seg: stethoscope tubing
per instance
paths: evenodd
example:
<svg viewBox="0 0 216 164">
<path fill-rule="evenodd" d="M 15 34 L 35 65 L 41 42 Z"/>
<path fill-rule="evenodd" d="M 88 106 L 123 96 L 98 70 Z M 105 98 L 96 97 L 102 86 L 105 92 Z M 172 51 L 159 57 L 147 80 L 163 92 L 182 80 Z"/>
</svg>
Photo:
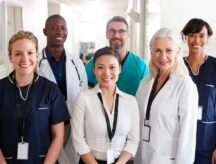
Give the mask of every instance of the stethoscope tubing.
<svg viewBox="0 0 216 164">
<path fill-rule="evenodd" d="M 82 87 L 84 82 L 82 81 L 77 67 L 73 59 L 71 59 L 72 64 L 73 64 L 76 71 L 79 82 L 79 86 Z M 39 62 L 39 67 L 40 67 L 42 62 L 44 61 L 42 60 L 47 60 L 48 62 L 48 59 L 45 54 L 45 49 L 43 49 L 42 52 L 42 58 Z"/>
</svg>

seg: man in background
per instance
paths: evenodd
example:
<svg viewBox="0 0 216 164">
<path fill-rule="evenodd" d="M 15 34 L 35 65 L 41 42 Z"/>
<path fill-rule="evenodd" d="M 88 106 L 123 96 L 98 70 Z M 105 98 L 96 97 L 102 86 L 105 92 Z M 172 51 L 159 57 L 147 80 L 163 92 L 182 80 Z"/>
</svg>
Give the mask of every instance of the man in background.
<svg viewBox="0 0 216 164">
<path fill-rule="evenodd" d="M 140 82 L 143 78 L 143 77 L 147 76 L 149 71 L 146 62 L 140 57 L 136 55 L 132 52 L 127 50 L 126 45 L 127 41 L 129 37 L 129 29 L 127 21 L 122 17 L 120 16 L 116 16 L 114 17 L 108 21 L 106 28 L 106 36 L 109 41 L 109 44 L 112 48 L 117 50 L 120 55 L 121 59 L 121 72 L 118 79 L 117 84 L 118 88 L 122 91 L 132 95 L 134 96 L 139 86 Z M 95 76 L 93 72 L 93 60 L 91 59 L 85 66 L 88 78 L 88 84 L 89 88 L 93 87 L 98 83 Z"/>
</svg>

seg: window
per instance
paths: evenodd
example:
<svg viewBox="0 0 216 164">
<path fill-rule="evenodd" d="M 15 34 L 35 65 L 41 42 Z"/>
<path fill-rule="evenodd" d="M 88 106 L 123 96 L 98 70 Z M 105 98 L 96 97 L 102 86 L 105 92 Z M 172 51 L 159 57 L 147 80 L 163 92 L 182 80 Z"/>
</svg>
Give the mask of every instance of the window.
<svg viewBox="0 0 216 164">
<path fill-rule="evenodd" d="M 6 55 L 6 43 L 5 45 L 6 39 L 5 21 L 6 23 L 5 19 L 6 15 L 5 17 L 5 10 L 6 12 L 5 7 L 5 2 L 4 2 L 0 0 L 0 28 L 1 26 L 0 31 L 0 78 L 1 78 L 7 75 L 7 59 L 5 53 Z"/>
<path fill-rule="evenodd" d="M 1 78 L 7 75 L 11 70 L 11 66 L 8 61 L 8 57 L 7 46 L 8 41 L 11 36 L 19 30 L 22 29 L 22 8 L 20 4 L 19 0 L 15 1 L 4 1 L 0 0 L 0 43 L 0 78 Z"/>
</svg>

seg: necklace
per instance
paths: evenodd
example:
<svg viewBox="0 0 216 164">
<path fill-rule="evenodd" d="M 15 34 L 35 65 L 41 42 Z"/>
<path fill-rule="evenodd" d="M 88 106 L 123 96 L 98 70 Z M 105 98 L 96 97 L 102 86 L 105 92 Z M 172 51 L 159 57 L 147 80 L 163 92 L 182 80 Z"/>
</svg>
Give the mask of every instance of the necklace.
<svg viewBox="0 0 216 164">
<path fill-rule="evenodd" d="M 25 98 L 23 97 L 21 89 L 19 85 L 15 85 L 18 87 L 20 96 L 24 102 L 25 101 L 26 101 L 28 97 L 30 86 L 33 84 L 31 83 L 30 83 L 27 89 L 27 92 Z"/>
</svg>

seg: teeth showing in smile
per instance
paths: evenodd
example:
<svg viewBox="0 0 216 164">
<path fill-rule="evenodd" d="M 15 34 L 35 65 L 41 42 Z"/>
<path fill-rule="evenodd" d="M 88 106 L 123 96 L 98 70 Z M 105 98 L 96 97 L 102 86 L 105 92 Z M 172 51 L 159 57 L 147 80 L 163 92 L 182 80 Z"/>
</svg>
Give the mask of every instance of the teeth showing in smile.
<svg viewBox="0 0 216 164">
<path fill-rule="evenodd" d="M 162 65 L 166 65 L 168 63 L 165 61 L 160 61 L 159 63 Z"/>
<path fill-rule="evenodd" d="M 103 81 L 108 81 L 112 79 L 113 78 L 102 78 Z"/>
<path fill-rule="evenodd" d="M 195 48 L 199 48 L 201 46 L 197 44 L 195 45 L 191 45 Z"/>
<path fill-rule="evenodd" d="M 63 38 L 59 37 L 57 38 L 55 39 L 57 40 L 63 40 Z"/>
<path fill-rule="evenodd" d="M 20 67 L 25 68 L 27 68 L 31 66 L 31 64 L 21 64 Z"/>
</svg>

